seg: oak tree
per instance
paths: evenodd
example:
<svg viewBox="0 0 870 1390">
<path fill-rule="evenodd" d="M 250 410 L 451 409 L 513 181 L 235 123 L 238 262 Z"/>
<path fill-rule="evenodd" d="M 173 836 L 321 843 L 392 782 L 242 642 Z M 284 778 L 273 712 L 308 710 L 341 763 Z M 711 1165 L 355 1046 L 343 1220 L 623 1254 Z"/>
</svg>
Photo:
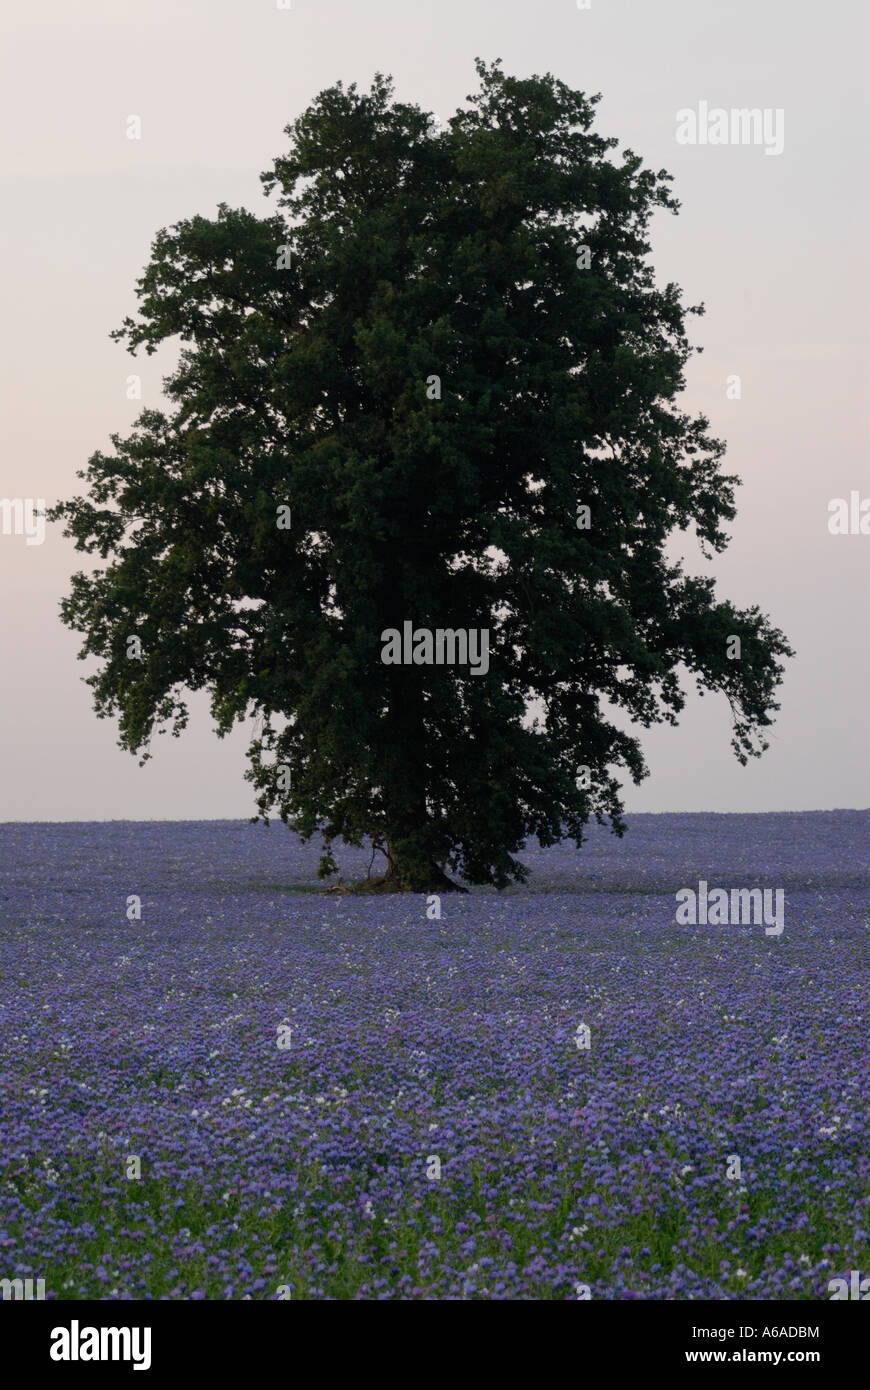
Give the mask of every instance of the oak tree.
<svg viewBox="0 0 870 1390">
<path fill-rule="evenodd" d="M 725 547 L 737 479 L 722 472 L 723 445 L 677 405 L 691 348 L 679 287 L 657 285 L 648 259 L 651 214 L 677 208 L 668 178 L 593 130 L 596 101 L 548 75 L 520 80 L 478 61 L 479 88 L 444 126 L 417 106 L 394 101 L 391 80 L 326 89 L 287 129 L 289 148 L 261 178 L 274 207 L 266 217 L 224 206 L 158 233 L 138 289 L 138 311 L 114 334 L 134 353 L 178 341 L 179 362 L 165 383 L 167 408 L 143 410 L 131 433 L 89 459 L 86 494 L 56 507 L 77 547 L 110 563 L 74 577 L 61 614 L 100 665 L 89 678 L 98 714 L 119 716 L 121 745 L 146 755 L 153 730 L 180 732 L 187 719 L 186 691 L 208 689 L 219 734 L 255 715 L 249 774 L 263 819 L 276 812 L 303 836 L 324 835 L 323 875 L 335 871 L 331 843 L 371 841 L 386 857 L 378 888 L 422 891 L 451 886 L 450 874 L 499 886 L 526 876 L 515 855 L 527 838 L 580 840 L 591 816 L 623 832 L 619 770 L 640 781 L 647 771 L 637 737 L 618 727 L 677 721 L 688 681 L 728 697 L 738 759 L 761 753 L 789 645 L 758 608 L 737 609 L 665 552 L 674 534 L 690 533 L 707 559 Z M 415 629 L 488 632 L 487 671 L 457 663 L 386 663 L 384 633 Z"/>
</svg>

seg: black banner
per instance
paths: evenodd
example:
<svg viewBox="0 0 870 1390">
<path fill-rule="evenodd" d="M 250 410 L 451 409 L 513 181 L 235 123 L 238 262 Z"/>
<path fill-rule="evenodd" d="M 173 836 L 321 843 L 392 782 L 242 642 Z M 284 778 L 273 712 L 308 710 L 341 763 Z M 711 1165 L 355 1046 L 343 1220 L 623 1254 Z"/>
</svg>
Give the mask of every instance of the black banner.
<svg viewBox="0 0 870 1390">
<path fill-rule="evenodd" d="M 292 1360 L 328 1349 L 330 1374 L 334 1374 L 343 1343 L 323 1342 L 316 1325 L 327 1309 L 306 1303 L 303 1319 L 291 1305 L 267 1310 L 247 1303 L 124 1302 L 64 1302 L 2 1303 L 0 1321 L 7 1354 L 26 1372 L 33 1370 L 55 1376 L 138 1373 L 158 1378 L 185 1372 L 215 1372 L 223 1377 L 273 1363 L 289 1367 L 288 1348 L 294 1348 Z M 829 1376 L 854 1366 L 867 1342 L 867 1315 L 836 1300 L 824 1303 L 659 1302 L 635 1300 L 598 1302 L 577 1300 L 578 1305 L 548 1318 L 545 1336 L 569 1336 L 578 1368 L 590 1358 L 615 1373 L 670 1374 L 679 1366 L 702 1373 L 714 1367 L 763 1366 L 781 1369 L 804 1366 Z M 513 1315 L 510 1323 L 467 1322 L 462 1314 L 456 1329 L 472 1337 L 485 1333 L 487 1359 L 515 1347 L 517 1327 Z M 371 1332 L 367 1317 L 361 1326 L 351 1314 L 352 1343 L 346 1343 L 348 1356 L 358 1367 L 363 1336 Z M 402 1323 L 387 1325 L 388 1335 L 402 1330 Z M 548 1358 L 558 1350 L 557 1343 L 549 1343 Z M 439 1331 L 446 1314 L 439 1314 Z"/>
</svg>

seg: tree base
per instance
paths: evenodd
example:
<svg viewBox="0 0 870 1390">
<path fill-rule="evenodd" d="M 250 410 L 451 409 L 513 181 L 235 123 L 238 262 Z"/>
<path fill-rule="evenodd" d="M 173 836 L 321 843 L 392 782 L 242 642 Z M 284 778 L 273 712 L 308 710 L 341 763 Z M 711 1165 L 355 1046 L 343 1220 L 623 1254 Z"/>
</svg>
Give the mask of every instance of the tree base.
<svg viewBox="0 0 870 1390">
<path fill-rule="evenodd" d="M 415 878 L 413 882 L 404 881 L 400 873 L 390 873 L 374 878 L 367 878 L 355 884 L 339 884 L 323 890 L 323 894 L 352 895 L 410 893 L 422 894 L 467 893 L 468 889 L 454 882 L 436 868 L 423 879 Z"/>
</svg>

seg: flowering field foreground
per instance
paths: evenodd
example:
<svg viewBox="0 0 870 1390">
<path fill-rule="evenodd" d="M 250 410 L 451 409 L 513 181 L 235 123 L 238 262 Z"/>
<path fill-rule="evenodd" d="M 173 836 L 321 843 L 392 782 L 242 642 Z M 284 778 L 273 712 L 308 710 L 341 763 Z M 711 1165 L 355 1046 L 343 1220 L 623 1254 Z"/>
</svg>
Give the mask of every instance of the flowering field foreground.
<svg viewBox="0 0 870 1390">
<path fill-rule="evenodd" d="M 282 828 L 232 822 L 5 825 L 0 837 L 0 1278 L 43 1278 L 52 1298 L 578 1298 L 587 1284 L 591 1297 L 825 1299 L 830 1278 L 870 1273 L 870 1160 L 866 1031 L 870 813 L 632 816 L 623 841 L 597 829 L 584 849 L 528 850 L 528 886 L 442 898 L 440 920 L 428 917 L 425 897 L 322 897 L 314 876 L 319 847 L 301 846 Z M 775 938 L 758 925 L 675 925 L 675 892 L 703 881 L 713 886 L 785 889 L 785 931 Z M 369 855 L 347 850 L 338 857 L 347 877 L 364 874 Z"/>
</svg>

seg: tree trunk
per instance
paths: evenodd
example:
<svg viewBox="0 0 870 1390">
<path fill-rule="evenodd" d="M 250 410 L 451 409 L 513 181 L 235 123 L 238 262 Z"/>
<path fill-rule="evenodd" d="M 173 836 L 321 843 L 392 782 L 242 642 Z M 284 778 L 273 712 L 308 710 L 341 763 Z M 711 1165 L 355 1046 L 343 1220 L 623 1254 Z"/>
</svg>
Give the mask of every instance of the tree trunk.
<svg viewBox="0 0 870 1390">
<path fill-rule="evenodd" d="M 372 886 L 368 891 L 433 893 L 454 892 L 468 892 L 465 888 L 453 882 L 434 861 L 423 853 L 415 854 L 412 850 L 403 852 L 403 846 L 408 846 L 413 837 L 406 836 L 399 840 L 387 839 L 388 869 L 381 879 L 371 881 Z"/>
<path fill-rule="evenodd" d="M 385 836 L 388 865 L 383 877 L 367 880 L 358 891 L 435 893 L 468 891 L 449 879 L 435 858 L 426 793 L 428 775 L 424 699 L 419 668 L 397 666 L 390 668 L 382 771 L 387 828 Z M 402 587 L 397 575 L 390 587 L 390 598 Z M 389 625 L 402 625 L 397 617 Z"/>
</svg>

